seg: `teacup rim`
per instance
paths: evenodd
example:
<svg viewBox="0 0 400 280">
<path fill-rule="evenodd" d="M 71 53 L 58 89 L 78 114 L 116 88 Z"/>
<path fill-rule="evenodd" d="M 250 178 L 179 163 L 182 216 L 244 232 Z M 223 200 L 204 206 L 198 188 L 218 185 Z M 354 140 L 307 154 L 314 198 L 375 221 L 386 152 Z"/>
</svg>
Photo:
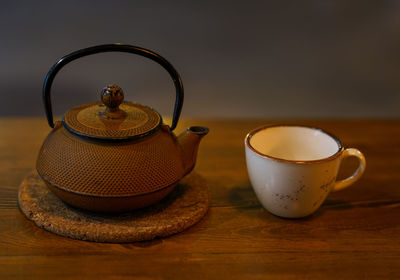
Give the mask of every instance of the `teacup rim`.
<svg viewBox="0 0 400 280">
<path fill-rule="evenodd" d="M 343 152 L 344 148 L 341 142 L 338 137 L 331 133 L 321 128 L 317 127 L 304 125 L 288 124 L 273 124 L 271 125 L 264 125 L 256 128 L 251 131 L 246 135 L 245 140 L 245 145 L 251 150 L 260 156 L 266 158 L 282 162 L 300 164 L 308 164 L 326 162 L 333 160 L 340 156 Z M 250 139 L 258 132 L 262 130 L 268 129 L 275 127 L 297 127 L 313 129 L 314 130 L 318 130 L 334 139 L 338 146 L 338 150 L 331 156 L 319 159 L 311 160 L 292 160 L 280 158 L 269 155 L 262 153 L 254 148 L 250 143 Z"/>
</svg>

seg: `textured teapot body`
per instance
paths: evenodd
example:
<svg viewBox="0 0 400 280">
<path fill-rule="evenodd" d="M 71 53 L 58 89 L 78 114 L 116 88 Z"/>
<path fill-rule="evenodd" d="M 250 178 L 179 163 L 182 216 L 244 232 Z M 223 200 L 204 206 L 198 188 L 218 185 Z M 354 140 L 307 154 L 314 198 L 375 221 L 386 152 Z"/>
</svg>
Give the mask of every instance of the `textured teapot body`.
<svg viewBox="0 0 400 280">
<path fill-rule="evenodd" d="M 161 126 L 154 134 L 138 139 L 128 141 L 110 142 L 85 138 L 71 133 L 59 122 L 45 140 L 38 156 L 37 163 L 37 170 L 39 174 L 56 195 L 66 202 L 74 206 L 94 211 L 112 212 L 117 211 L 125 211 L 147 206 L 153 204 L 169 193 L 178 182 L 192 167 L 185 167 L 185 152 L 179 144 L 177 137 L 170 131 L 168 126 Z M 111 199 L 120 201 L 109 205 Z M 137 198 L 138 202 L 133 202 L 133 197 Z M 125 204 L 120 202 L 126 200 Z M 191 151 L 186 151 L 191 155 Z"/>
</svg>

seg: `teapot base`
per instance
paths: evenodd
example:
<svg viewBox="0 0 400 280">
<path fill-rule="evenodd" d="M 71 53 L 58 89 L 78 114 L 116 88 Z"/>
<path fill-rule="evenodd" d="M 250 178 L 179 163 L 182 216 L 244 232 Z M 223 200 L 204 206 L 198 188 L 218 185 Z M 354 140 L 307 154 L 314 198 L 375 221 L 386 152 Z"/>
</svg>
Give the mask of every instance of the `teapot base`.
<svg viewBox="0 0 400 280">
<path fill-rule="evenodd" d="M 49 189 L 59 198 L 64 202 L 74 207 L 88 211 L 104 213 L 113 213 L 126 212 L 150 206 L 158 202 L 168 195 L 176 186 L 178 182 L 154 192 L 137 195 L 109 197 L 105 196 L 93 196 L 66 191 L 56 186 L 54 186 L 43 180 Z"/>
</svg>

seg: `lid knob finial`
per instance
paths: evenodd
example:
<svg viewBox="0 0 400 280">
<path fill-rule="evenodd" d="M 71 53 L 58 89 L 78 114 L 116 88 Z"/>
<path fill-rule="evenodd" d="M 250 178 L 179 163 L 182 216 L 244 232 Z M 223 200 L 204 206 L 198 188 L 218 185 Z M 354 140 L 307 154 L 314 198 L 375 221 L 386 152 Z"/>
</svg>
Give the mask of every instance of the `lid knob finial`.
<svg viewBox="0 0 400 280">
<path fill-rule="evenodd" d="M 123 90 L 117 85 L 113 84 L 105 87 L 101 90 L 101 99 L 104 104 L 107 108 L 102 112 L 100 114 L 102 117 L 115 119 L 124 117 L 125 116 L 125 112 L 119 109 L 119 105 L 123 102 L 124 97 L 124 93 Z"/>
</svg>

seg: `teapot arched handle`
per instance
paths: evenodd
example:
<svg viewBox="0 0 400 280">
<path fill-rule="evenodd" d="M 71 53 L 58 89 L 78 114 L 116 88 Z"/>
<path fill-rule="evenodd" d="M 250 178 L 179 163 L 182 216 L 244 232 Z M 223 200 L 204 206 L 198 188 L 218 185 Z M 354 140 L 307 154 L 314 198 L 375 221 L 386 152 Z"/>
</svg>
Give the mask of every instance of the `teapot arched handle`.
<svg viewBox="0 0 400 280">
<path fill-rule="evenodd" d="M 149 50 L 135 46 L 123 44 L 107 44 L 103 45 L 99 45 L 78 50 L 62 57 L 52 66 L 46 76 L 43 86 L 43 100 L 46 114 L 49 126 L 53 128 L 54 126 L 50 91 L 54 79 L 56 75 L 61 69 L 63 67 L 70 62 L 79 58 L 90 55 L 105 52 L 125 52 L 140 55 L 148 58 L 160 64 L 170 75 L 174 83 L 176 90 L 176 96 L 171 130 L 176 128 L 182 109 L 184 97 L 184 91 L 182 81 L 179 74 L 171 64 L 164 58 L 158 54 Z"/>
</svg>

